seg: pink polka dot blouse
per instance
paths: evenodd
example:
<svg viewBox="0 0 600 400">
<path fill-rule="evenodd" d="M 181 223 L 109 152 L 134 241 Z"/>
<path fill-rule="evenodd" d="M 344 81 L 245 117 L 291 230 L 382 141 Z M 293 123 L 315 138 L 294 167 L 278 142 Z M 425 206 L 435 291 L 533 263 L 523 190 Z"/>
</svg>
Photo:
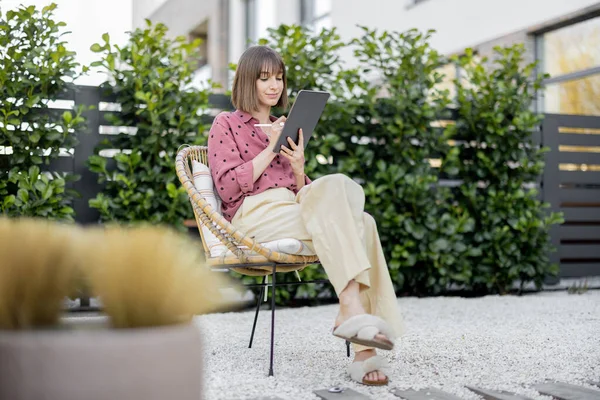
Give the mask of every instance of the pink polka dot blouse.
<svg viewBox="0 0 600 400">
<path fill-rule="evenodd" d="M 242 204 L 245 197 L 261 193 L 269 189 L 285 187 L 297 194 L 296 180 L 293 174 L 290 163 L 286 158 L 278 154 L 257 180 L 253 183 L 253 170 L 252 159 L 267 147 L 269 140 L 268 136 L 259 128 L 253 127 L 260 122 L 244 111 L 237 110 L 233 112 L 223 112 L 217 115 L 209 132 L 208 145 L 209 166 L 215 187 L 222 201 L 222 214 L 230 222 Z M 276 117 L 270 116 L 271 121 L 276 121 Z M 310 179 L 306 177 L 306 184 L 311 183 Z"/>
</svg>

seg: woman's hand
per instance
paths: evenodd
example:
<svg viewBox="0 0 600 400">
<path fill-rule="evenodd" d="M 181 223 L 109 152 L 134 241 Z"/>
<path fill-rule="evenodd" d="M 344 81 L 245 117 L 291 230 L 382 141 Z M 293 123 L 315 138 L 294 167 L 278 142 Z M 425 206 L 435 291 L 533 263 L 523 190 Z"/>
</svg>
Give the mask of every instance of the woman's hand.
<svg viewBox="0 0 600 400">
<path fill-rule="evenodd" d="M 292 168 L 293 174 L 297 177 L 304 176 L 304 166 L 305 162 L 304 151 L 304 146 L 303 133 L 301 128 L 299 134 L 298 144 L 295 144 L 291 138 L 287 138 L 290 148 L 283 145 L 282 144 L 280 154 L 285 157 L 289 160 Z"/>
<path fill-rule="evenodd" d="M 275 152 L 274 148 L 280 137 L 282 132 L 284 123 L 288 119 L 284 116 L 282 116 L 273 122 L 271 126 L 268 130 L 269 140 L 269 144 L 268 148 L 272 151 Z"/>
</svg>

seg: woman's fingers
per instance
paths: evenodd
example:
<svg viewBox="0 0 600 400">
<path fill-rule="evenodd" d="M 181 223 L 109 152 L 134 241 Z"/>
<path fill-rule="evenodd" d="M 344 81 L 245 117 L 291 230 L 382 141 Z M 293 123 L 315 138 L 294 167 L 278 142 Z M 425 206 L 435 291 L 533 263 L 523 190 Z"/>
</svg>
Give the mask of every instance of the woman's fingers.
<svg viewBox="0 0 600 400">
<path fill-rule="evenodd" d="M 298 147 L 293 141 L 291 138 L 292 137 L 287 137 L 287 140 L 290 145 L 290 146 L 294 151 Z"/>
<path fill-rule="evenodd" d="M 286 116 L 282 116 L 273 122 L 270 129 L 271 131 L 271 136 L 273 136 L 273 139 L 276 140 L 278 139 L 283 129 L 283 125 L 286 120 Z"/>
<path fill-rule="evenodd" d="M 286 121 L 286 117 L 284 116 L 282 116 L 272 123 L 272 129 L 274 129 L 280 131 L 283 129 L 284 122 Z"/>
<path fill-rule="evenodd" d="M 293 152 L 294 151 L 290 149 L 283 145 L 281 146 L 281 150 L 287 154 L 292 154 Z"/>
<path fill-rule="evenodd" d="M 303 131 L 300 127 L 299 131 L 299 135 L 298 146 L 303 149 L 304 147 Z"/>
</svg>

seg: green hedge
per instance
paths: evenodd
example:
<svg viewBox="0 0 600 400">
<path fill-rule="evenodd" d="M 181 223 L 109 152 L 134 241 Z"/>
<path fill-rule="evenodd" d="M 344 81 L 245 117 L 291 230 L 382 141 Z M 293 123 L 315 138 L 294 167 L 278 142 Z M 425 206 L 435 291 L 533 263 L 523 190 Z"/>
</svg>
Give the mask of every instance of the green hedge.
<svg viewBox="0 0 600 400">
<path fill-rule="evenodd" d="M 184 220 L 194 218 L 186 192 L 177 179 L 174 166 L 175 158 L 179 145 L 205 142 L 202 132 L 209 127 L 201 122 L 200 116 L 208 104 L 208 97 L 211 87 L 201 90 L 191 87 L 194 67 L 199 59 L 198 52 L 200 40 L 189 43 L 184 37 L 168 38 L 166 26 L 159 24 L 153 25 L 148 21 L 145 29 L 137 29 L 131 33 L 127 44 L 121 47 L 111 43 L 108 34 L 103 35 L 103 43 L 91 45 L 91 50 L 100 54 L 102 59 L 93 63 L 92 67 L 101 67 L 108 73 L 108 81 L 102 86 L 117 96 L 116 100 L 121 106 L 120 113 L 109 116 L 110 122 L 116 126 L 137 127 L 136 133 L 121 133 L 111 140 L 104 140 L 89 161 L 90 169 L 98 174 L 100 183 L 105 183 L 105 190 L 90 201 L 90 206 L 99 210 L 102 222 L 116 221 L 129 223 L 147 221 L 153 223 L 170 225 L 184 231 Z M 115 148 L 129 150 L 115 155 L 116 170 L 107 168 L 107 158 L 99 155 L 100 150 Z"/>
<path fill-rule="evenodd" d="M 542 75 L 531 81 L 535 64 L 523 65 L 524 45 L 517 45 L 509 48 L 496 48 L 493 61 L 484 58 L 477 64 L 470 49 L 463 57 L 454 59 L 463 69 L 466 80 L 457 81 L 457 122 L 448 129 L 448 137 L 463 141 L 446 158 L 446 163 L 455 165 L 457 173 L 464 181 L 455 195 L 455 202 L 470 214 L 476 223 L 474 231 L 469 234 L 466 243 L 471 248 L 479 250 L 467 261 L 473 266 L 468 285 L 469 289 L 481 292 L 506 292 L 517 279 L 523 284 L 532 280 L 539 287 L 546 275 L 556 275 L 559 266 L 549 264 L 550 245 L 548 234 L 550 225 L 563 222 L 561 215 L 546 213 L 546 206 L 537 199 L 538 190 L 531 183 L 536 183 L 543 172 L 543 149 L 534 143 L 532 134 L 540 125 L 542 117 L 531 110 L 532 101 L 540 88 Z"/>
<path fill-rule="evenodd" d="M 0 173 L 0 212 L 9 217 L 24 216 L 73 221 L 74 210 L 71 206 L 76 193 L 67 188 L 67 182 L 78 178 L 71 174 L 52 172 L 42 172 L 51 161 L 57 159 L 62 148 L 71 149 L 77 144 L 76 133 L 83 128 L 85 121 L 81 115 L 82 109 L 57 114 L 50 111 L 48 103 L 59 98 L 76 76 L 75 52 L 68 51 L 59 31 L 64 24 L 53 20 L 53 12 L 57 5 L 51 5 L 40 10 L 33 6 L 0 12 L 0 58 L 2 65 L 0 69 L 0 146 L 12 148 L 12 156 L 1 158 Z"/>
<path fill-rule="evenodd" d="M 301 27 L 281 25 L 259 42 L 280 51 L 288 67 L 288 84 L 292 101 L 300 89 L 325 90 L 333 94 L 307 151 L 307 173 L 314 178 L 336 172 L 347 174 L 364 186 L 367 211 L 375 217 L 396 290 L 401 294 L 426 295 L 443 293 L 452 287 L 475 293 L 508 293 L 516 280 L 540 285 L 545 277 L 557 273 L 557 266 L 549 264 L 549 226 L 561 221 L 559 215 L 549 213 L 537 199 L 536 184 L 543 169 L 542 151 L 531 139 L 541 119 L 529 109 L 542 77 L 533 78 L 534 65 L 523 64 L 523 46 L 497 48 L 494 60 L 476 60 L 468 49 L 464 56 L 448 60 L 430 46 L 431 32 L 380 32 L 364 27 L 361 36 L 344 43 L 333 29 L 314 34 Z M 192 216 L 186 194 L 177 181 L 173 163 L 178 147 L 183 144 L 205 143 L 208 126 L 200 121 L 212 87 L 201 90 L 190 88 L 199 43 L 187 43 L 184 38 L 169 39 L 165 25 L 148 23 L 147 28 L 135 30 L 122 48 L 111 43 L 108 34 L 90 48 L 102 57 L 92 66 L 103 67 L 109 75 L 105 87 L 116 95 L 122 111 L 111 118 L 113 125 L 138 127 L 135 135 L 124 132 L 101 144 L 97 151 L 110 148 L 128 149 L 115 155 L 116 170 L 110 170 L 104 157 L 93 155 L 88 163 L 106 189 L 89 203 L 100 211 L 102 221 L 148 221 L 183 228 L 183 220 Z M 57 30 L 63 25 L 52 21 L 53 5 L 40 11 L 30 7 L 0 15 L 0 43 L 5 67 L 0 72 L 0 145 L 13 147 L 13 155 L 0 174 L 1 212 L 10 215 L 38 215 L 59 219 L 72 219 L 71 194 L 64 190 L 68 174 L 41 174 L 39 167 L 57 157 L 60 148 L 72 148 L 76 142 L 75 135 L 84 123 L 80 110 L 59 115 L 47 111 L 46 99 L 56 99 L 75 74 L 74 54 L 66 49 Z M 301 285 L 277 290 L 278 302 L 291 305 L 299 299 L 317 300 L 334 297 L 330 285 Z M 456 80 L 457 97 L 439 89 L 444 77 L 438 71 L 449 62 L 460 66 L 466 79 Z M 304 280 L 326 278 L 320 269 L 310 267 L 301 272 Z M 356 67 L 346 67 L 339 56 L 342 50 L 352 50 Z M 453 187 L 440 185 L 440 179 L 453 178 L 459 183 Z M 294 274 L 283 274 L 278 281 L 295 280 Z M 22 51 L 30 43 L 38 43 L 32 51 Z M 455 119 L 455 123 L 440 125 L 439 120 Z"/>
<path fill-rule="evenodd" d="M 375 217 L 394 283 L 399 294 L 424 295 L 445 293 L 450 287 L 477 294 L 510 292 L 515 281 L 533 282 L 539 287 L 546 276 L 556 274 L 558 266 L 549 264 L 549 226 L 560 221 L 559 215 L 550 215 L 537 199 L 535 189 L 525 189 L 527 183 L 535 183 L 543 169 L 542 150 L 532 143 L 532 133 L 541 119 L 529 110 L 542 77 L 531 80 L 534 65 L 523 66 L 523 46 L 496 49 L 496 59 L 493 64 L 484 59 L 476 61 L 468 49 L 464 58 L 448 60 L 429 45 L 432 32 L 380 32 L 364 27 L 362 35 L 347 43 L 342 42 L 334 29 L 313 34 L 300 26 L 283 26 L 269 30 L 269 37 L 258 42 L 272 47 L 282 54 L 288 68 L 288 83 L 292 99 L 300 89 L 326 90 L 333 94 L 307 151 L 307 173 L 314 177 L 335 172 L 347 174 L 364 185 L 367 211 Z M 459 94 L 452 100 L 448 91 L 438 89 L 444 77 L 438 70 L 449 62 L 458 63 L 468 78 L 455 82 Z M 330 287 L 307 286 L 279 290 L 279 301 L 289 303 L 295 297 L 332 296 Z M 352 48 L 359 67 L 346 68 L 338 57 L 341 48 Z M 309 268 L 301 273 L 304 279 L 325 278 L 319 269 Z M 438 185 L 441 177 L 463 180 L 456 188 Z M 439 121 L 450 119 L 453 111 L 456 122 L 441 129 Z M 434 168 L 429 159 L 440 159 L 439 168 Z M 293 276 L 282 275 L 281 279 L 294 280 Z"/>
</svg>

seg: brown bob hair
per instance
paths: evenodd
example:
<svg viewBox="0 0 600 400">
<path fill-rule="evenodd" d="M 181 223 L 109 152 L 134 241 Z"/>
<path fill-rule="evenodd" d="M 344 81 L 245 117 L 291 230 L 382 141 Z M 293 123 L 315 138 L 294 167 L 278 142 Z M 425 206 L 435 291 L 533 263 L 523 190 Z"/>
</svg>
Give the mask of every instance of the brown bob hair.
<svg viewBox="0 0 600 400">
<path fill-rule="evenodd" d="M 282 93 L 276 107 L 287 108 L 288 103 L 287 88 L 286 69 L 282 57 L 275 51 L 267 46 L 252 46 L 245 51 L 240 58 L 237 67 L 233 83 L 232 94 L 231 100 L 235 108 L 249 113 L 258 110 L 259 106 L 258 97 L 256 91 L 256 82 L 260 77 L 262 72 L 266 71 L 272 74 L 282 73 L 283 85 Z"/>
</svg>

